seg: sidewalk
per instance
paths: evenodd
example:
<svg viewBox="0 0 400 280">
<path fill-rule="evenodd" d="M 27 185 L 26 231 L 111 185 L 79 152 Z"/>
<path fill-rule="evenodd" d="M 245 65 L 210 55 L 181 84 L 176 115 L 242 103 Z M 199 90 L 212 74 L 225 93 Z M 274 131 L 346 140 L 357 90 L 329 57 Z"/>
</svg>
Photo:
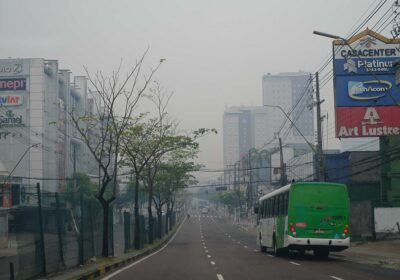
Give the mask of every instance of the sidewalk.
<svg viewBox="0 0 400 280">
<path fill-rule="evenodd" d="M 343 259 L 363 264 L 376 265 L 382 267 L 400 270 L 400 239 L 388 240 L 371 242 L 359 243 L 352 243 L 350 248 L 341 252 L 334 253 L 330 254 L 334 257 L 343 258 Z"/>
</svg>

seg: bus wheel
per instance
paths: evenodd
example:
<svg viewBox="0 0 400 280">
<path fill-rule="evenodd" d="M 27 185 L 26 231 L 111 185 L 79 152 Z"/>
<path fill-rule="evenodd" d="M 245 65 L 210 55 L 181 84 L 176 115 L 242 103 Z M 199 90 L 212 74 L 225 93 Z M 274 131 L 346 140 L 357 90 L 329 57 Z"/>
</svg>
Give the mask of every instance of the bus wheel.
<svg viewBox="0 0 400 280">
<path fill-rule="evenodd" d="M 314 255 L 318 258 L 324 259 L 328 257 L 329 255 L 329 250 L 325 249 L 315 249 L 314 251 Z"/>
<path fill-rule="evenodd" d="M 261 233 L 259 233 L 259 237 L 260 247 L 260 251 L 262 252 L 266 252 L 267 251 L 267 247 L 262 245 L 261 243 L 261 239 L 262 239 Z"/>
<path fill-rule="evenodd" d="M 273 237 L 273 254 L 278 257 L 279 255 L 280 257 L 280 251 L 277 247 L 277 244 L 275 234 Z"/>
<path fill-rule="evenodd" d="M 260 251 L 264 253 L 267 251 L 267 247 L 262 245 L 260 245 Z"/>
<path fill-rule="evenodd" d="M 298 249 L 297 250 L 297 251 L 300 256 L 304 256 L 305 252 L 305 248 L 300 248 Z"/>
</svg>

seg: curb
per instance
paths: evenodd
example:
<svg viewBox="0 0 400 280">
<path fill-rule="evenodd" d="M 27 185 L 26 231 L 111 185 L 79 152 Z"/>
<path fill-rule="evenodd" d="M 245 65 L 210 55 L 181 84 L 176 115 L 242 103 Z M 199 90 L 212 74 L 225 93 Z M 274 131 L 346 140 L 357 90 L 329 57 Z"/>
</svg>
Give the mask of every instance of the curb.
<svg viewBox="0 0 400 280">
<path fill-rule="evenodd" d="M 175 234 L 185 220 L 184 218 L 180 223 L 175 226 L 175 229 L 171 231 L 169 235 L 160 243 L 149 249 L 136 255 L 123 260 L 119 261 L 115 263 L 105 265 L 95 270 L 76 276 L 66 279 L 71 280 L 91 280 L 103 276 L 108 273 L 115 269 L 120 268 L 128 264 L 138 260 L 158 250 L 166 244 Z"/>
</svg>

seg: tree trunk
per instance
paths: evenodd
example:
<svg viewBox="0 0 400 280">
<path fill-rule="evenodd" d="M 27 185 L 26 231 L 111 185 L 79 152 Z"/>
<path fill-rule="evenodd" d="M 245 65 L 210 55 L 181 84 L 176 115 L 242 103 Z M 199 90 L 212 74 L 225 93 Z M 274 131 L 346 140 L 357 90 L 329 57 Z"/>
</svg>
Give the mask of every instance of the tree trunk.
<svg viewBox="0 0 400 280">
<path fill-rule="evenodd" d="M 152 213 L 152 208 L 150 202 L 148 205 L 148 226 L 149 230 L 148 234 L 149 244 L 153 244 L 154 240 L 154 221 Z"/>
<path fill-rule="evenodd" d="M 171 221 L 170 216 L 170 204 L 169 199 L 166 206 L 167 209 L 166 214 L 165 232 L 165 234 L 168 234 L 170 226 L 169 225 Z"/>
<path fill-rule="evenodd" d="M 158 234 L 158 238 L 161 239 L 162 237 L 162 230 L 163 232 L 162 223 L 162 207 L 161 205 L 159 209 L 157 209 L 158 226 L 157 232 Z"/>
<path fill-rule="evenodd" d="M 154 221 L 152 213 L 152 198 L 153 194 L 151 186 L 149 189 L 148 204 L 148 226 L 149 230 L 148 235 L 149 243 L 152 244 L 153 244 L 154 240 Z"/>
<path fill-rule="evenodd" d="M 170 219 L 169 217 L 170 221 L 169 226 L 169 230 L 172 230 L 173 225 L 172 222 L 172 216 L 175 202 L 173 198 L 171 202 L 170 213 Z"/>
<path fill-rule="evenodd" d="M 140 249 L 140 238 L 141 240 L 140 231 L 139 211 L 139 177 L 137 176 L 135 176 L 135 188 L 134 207 L 134 218 L 135 216 L 134 223 L 134 248 L 136 249 Z"/>
<path fill-rule="evenodd" d="M 103 212 L 103 227 L 102 246 L 102 256 L 104 257 L 108 257 L 109 255 L 109 203 L 103 200 L 99 200 L 102 206 Z"/>
</svg>

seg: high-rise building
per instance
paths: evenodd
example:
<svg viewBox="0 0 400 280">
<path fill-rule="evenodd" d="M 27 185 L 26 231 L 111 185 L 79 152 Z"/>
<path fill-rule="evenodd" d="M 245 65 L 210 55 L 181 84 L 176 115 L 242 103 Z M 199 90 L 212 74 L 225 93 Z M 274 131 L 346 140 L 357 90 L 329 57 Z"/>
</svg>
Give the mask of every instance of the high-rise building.
<svg viewBox="0 0 400 280">
<path fill-rule="evenodd" d="M 284 139 L 284 143 L 289 144 L 296 144 L 305 143 L 303 136 L 312 144 L 314 141 L 314 110 L 312 105 L 312 96 L 313 90 L 310 73 L 302 72 L 296 72 L 292 73 L 268 74 L 263 76 L 262 80 L 263 102 L 263 106 L 271 113 L 267 122 L 268 126 L 266 133 L 267 138 L 272 139 L 278 132 L 280 137 Z M 291 123 L 280 109 L 265 106 L 265 105 L 280 106 L 289 116 L 296 126 L 301 131 L 301 135 Z"/>
<path fill-rule="evenodd" d="M 267 135 L 268 116 L 269 112 L 263 107 L 256 107 L 236 106 L 232 107 L 226 108 L 223 118 L 223 131 L 224 165 L 227 170 L 231 170 L 233 164 L 248 155 L 249 150 L 253 148 L 259 149 L 263 149 L 268 140 Z M 233 182 L 233 172 L 227 172 L 225 175 L 225 182 Z"/>
</svg>

